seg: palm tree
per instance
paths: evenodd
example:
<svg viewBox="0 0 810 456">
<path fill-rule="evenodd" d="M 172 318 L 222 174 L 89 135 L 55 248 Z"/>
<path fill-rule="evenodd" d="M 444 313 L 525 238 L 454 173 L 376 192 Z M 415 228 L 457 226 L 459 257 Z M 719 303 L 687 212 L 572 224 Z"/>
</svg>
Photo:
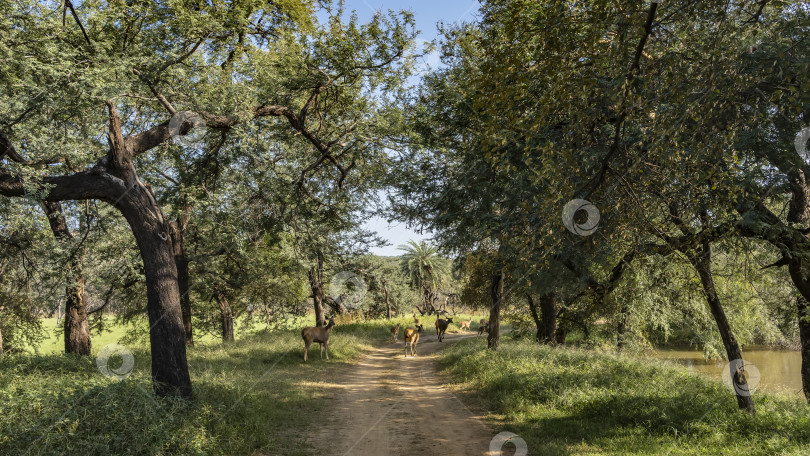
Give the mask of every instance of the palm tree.
<svg viewBox="0 0 810 456">
<path fill-rule="evenodd" d="M 422 308 L 419 313 L 423 314 L 434 311 L 433 301 L 441 282 L 442 276 L 449 272 L 449 261 L 439 256 L 437 247 L 424 241 L 417 242 L 412 240 L 405 245 L 399 246 L 398 249 L 407 252 L 401 256 L 401 269 L 409 281 L 410 286 L 415 289 L 421 289 L 423 296 Z"/>
</svg>

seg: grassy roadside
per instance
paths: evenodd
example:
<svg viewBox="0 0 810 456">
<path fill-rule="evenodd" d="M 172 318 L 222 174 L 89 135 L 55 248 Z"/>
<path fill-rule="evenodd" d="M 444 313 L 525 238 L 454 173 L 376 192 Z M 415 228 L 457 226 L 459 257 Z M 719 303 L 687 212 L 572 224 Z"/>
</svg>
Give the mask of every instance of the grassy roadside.
<svg viewBox="0 0 810 456">
<path fill-rule="evenodd" d="M 330 393 L 326 384 L 373 345 L 390 340 L 386 320 L 359 324 L 338 324 L 331 336 L 330 361 L 320 360 L 317 345 L 310 350 L 310 363 L 302 363 L 303 342 L 300 337 L 300 329 L 259 333 L 244 336 L 231 344 L 212 344 L 190 348 L 188 355 L 195 396 L 192 402 L 155 398 L 151 392 L 149 350 L 143 346 L 126 347 L 134 354 L 135 366 L 129 379 L 119 381 L 102 376 L 93 359 L 54 354 L 23 354 L 0 357 L 0 454 L 197 454 L 269 454 L 302 455 L 311 453 L 306 428 L 315 421 Z M 111 359 L 111 367 L 121 366 L 121 357 Z M 105 344 L 94 341 L 94 351 Z"/>
<path fill-rule="evenodd" d="M 41 354 L 55 354 L 64 352 L 64 336 L 57 324 L 57 318 L 42 318 L 41 322 L 46 336 L 37 347 L 25 347 L 26 352 Z M 113 316 L 104 316 L 105 324 L 105 329 L 99 333 L 95 329 L 92 333 L 92 342 L 94 353 L 104 345 L 122 343 L 121 339 L 125 337 L 129 328 L 125 325 L 119 324 Z M 245 327 L 243 319 L 238 319 L 235 323 L 235 339 L 239 339 L 262 331 L 267 327 L 255 317 L 252 324 Z M 195 343 L 206 345 L 216 345 L 220 343 L 221 336 L 209 333 L 201 334 L 199 330 L 195 330 Z M 307 320 L 302 317 L 298 317 L 286 321 L 288 327 L 303 326 Z M 142 330 L 145 334 L 148 323 L 143 319 Z"/>
<path fill-rule="evenodd" d="M 636 455 L 663 454 L 810 455 L 810 406 L 792 396 L 754 393 L 757 413 L 754 417 L 740 412 L 730 391 L 721 383 L 708 380 L 677 366 L 661 362 L 589 352 L 577 349 L 543 347 L 529 341 L 504 341 L 497 352 L 482 349 L 480 341 L 466 340 L 447 348 L 440 356 L 444 369 L 457 388 L 487 411 L 500 428 L 520 435 L 527 443 L 530 454 L 609 454 Z"/>
</svg>

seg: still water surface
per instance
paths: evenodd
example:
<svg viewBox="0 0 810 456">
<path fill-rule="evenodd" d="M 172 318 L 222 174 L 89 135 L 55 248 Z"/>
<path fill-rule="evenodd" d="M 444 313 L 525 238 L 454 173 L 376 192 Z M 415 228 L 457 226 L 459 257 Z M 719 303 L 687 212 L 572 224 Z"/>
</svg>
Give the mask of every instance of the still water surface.
<svg viewBox="0 0 810 456">
<path fill-rule="evenodd" d="M 802 395 L 802 389 L 800 369 L 801 365 L 801 356 L 799 351 L 750 348 L 743 351 L 743 358 L 746 362 L 746 367 L 750 362 L 758 369 L 760 376 L 759 389 L 769 391 L 789 391 L 798 395 Z M 724 370 L 727 365 L 728 361 L 704 360 L 703 351 L 678 349 L 658 349 L 653 356 L 662 359 L 670 360 L 685 365 L 690 370 L 712 378 L 720 380 Z"/>
</svg>

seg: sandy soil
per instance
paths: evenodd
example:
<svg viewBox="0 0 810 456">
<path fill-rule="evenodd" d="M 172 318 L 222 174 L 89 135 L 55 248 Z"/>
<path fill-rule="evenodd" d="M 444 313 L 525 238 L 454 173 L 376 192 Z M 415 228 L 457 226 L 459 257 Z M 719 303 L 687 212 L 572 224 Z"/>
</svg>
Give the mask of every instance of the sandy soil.
<svg viewBox="0 0 810 456">
<path fill-rule="evenodd" d="M 315 443 L 321 454 L 374 456 L 389 455 L 489 455 L 489 444 L 495 433 L 451 392 L 441 384 L 436 374 L 435 351 L 469 335 L 448 334 L 442 343 L 438 343 L 435 330 L 423 335 L 418 345 L 418 356 L 405 358 L 401 336 L 398 344 L 391 343 L 370 353 L 360 363 L 332 385 L 337 389 L 334 405 L 326 418 Z"/>
</svg>

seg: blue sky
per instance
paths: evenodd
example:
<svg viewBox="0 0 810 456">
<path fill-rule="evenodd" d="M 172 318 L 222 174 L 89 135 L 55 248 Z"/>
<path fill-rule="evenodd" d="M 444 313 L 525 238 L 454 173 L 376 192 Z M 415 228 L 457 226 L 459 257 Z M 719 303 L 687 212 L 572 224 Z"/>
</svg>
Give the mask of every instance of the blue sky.
<svg viewBox="0 0 810 456">
<path fill-rule="evenodd" d="M 417 29 L 421 32 L 419 38 L 426 41 L 430 41 L 437 37 L 437 23 L 442 22 L 449 24 L 457 22 L 469 22 L 475 19 L 479 4 L 478 0 L 408 0 L 392 1 L 370 0 L 346 0 L 346 11 L 355 11 L 361 21 L 368 21 L 376 11 L 401 10 L 413 11 Z M 375 218 L 366 223 L 366 228 L 377 232 L 383 238 L 388 240 L 391 245 L 381 248 L 372 248 L 371 252 L 379 255 L 396 256 L 401 254 L 397 247 L 412 239 L 417 240 L 430 238 L 429 234 L 420 235 L 403 224 L 389 224 L 385 219 Z M 438 64 L 438 55 L 426 56 L 426 63 L 432 67 Z"/>
<path fill-rule="evenodd" d="M 411 10 L 414 14 L 417 27 L 421 32 L 421 37 L 429 41 L 436 36 L 436 24 L 441 21 L 448 23 L 463 21 L 472 21 L 480 3 L 476 0 L 408 0 L 392 1 L 370 0 L 346 0 L 346 10 L 355 10 L 361 20 L 366 21 L 377 11 L 400 10 Z"/>
</svg>

